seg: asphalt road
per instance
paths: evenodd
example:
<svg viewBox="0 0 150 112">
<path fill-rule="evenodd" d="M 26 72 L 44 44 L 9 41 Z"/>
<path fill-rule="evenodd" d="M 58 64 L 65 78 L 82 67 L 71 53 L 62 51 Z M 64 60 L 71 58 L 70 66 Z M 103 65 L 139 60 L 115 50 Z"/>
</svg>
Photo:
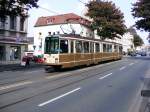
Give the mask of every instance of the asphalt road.
<svg viewBox="0 0 150 112">
<path fill-rule="evenodd" d="M 148 72 L 150 68 L 150 57 L 134 57 L 130 58 L 125 58 L 122 60 L 117 61 L 98 65 L 84 68 L 58 71 L 57 72 L 45 73 L 43 69 L 40 69 L 28 71 L 8 71 L 0 73 L 0 112 L 128 112 L 132 107 L 142 83 L 141 78 Z"/>
</svg>

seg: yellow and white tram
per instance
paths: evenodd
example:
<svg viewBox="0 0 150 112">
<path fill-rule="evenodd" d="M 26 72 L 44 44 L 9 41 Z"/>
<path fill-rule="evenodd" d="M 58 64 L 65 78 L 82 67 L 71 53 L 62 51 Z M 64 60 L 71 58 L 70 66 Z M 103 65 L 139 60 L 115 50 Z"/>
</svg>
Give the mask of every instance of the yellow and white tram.
<svg viewBox="0 0 150 112">
<path fill-rule="evenodd" d="M 117 43 L 102 41 L 98 39 L 89 38 L 85 37 L 82 37 L 78 35 L 68 34 L 63 34 L 61 35 L 51 35 L 46 37 L 45 39 L 44 58 L 45 70 L 49 70 L 48 69 L 50 66 L 56 68 L 66 68 L 84 65 L 97 64 L 100 62 L 104 61 L 113 60 L 117 60 L 122 58 L 122 45 Z"/>
</svg>

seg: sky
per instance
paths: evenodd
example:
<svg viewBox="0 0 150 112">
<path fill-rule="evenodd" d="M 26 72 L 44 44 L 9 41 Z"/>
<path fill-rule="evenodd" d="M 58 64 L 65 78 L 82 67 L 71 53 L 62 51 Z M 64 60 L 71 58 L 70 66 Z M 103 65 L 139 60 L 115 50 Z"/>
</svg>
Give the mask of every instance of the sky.
<svg viewBox="0 0 150 112">
<path fill-rule="evenodd" d="M 81 16 L 84 16 L 85 10 L 86 8 L 84 4 L 79 1 L 81 1 L 85 3 L 88 3 L 89 0 L 39 0 L 38 4 L 41 8 L 36 8 L 30 9 L 29 13 L 28 26 L 28 37 L 33 37 L 33 32 L 34 26 L 38 18 L 38 17 L 45 16 L 49 16 L 53 15 L 69 13 L 73 13 L 77 14 Z M 132 3 L 136 2 L 138 0 L 110 0 L 114 2 L 116 5 L 124 14 L 124 18 L 126 26 L 129 27 L 135 24 L 136 18 L 135 20 L 131 14 Z M 146 39 L 148 35 L 148 33 L 139 31 L 137 31 L 140 36 L 141 36 L 145 43 L 145 44 L 149 44 L 148 43 Z M 49 11 L 43 9 L 42 8 L 45 8 L 51 10 Z"/>
</svg>

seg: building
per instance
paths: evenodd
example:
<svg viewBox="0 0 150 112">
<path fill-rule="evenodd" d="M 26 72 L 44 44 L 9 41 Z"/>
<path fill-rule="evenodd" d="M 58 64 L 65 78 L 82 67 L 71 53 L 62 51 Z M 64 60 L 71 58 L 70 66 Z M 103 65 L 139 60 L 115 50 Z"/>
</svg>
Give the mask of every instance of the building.
<svg viewBox="0 0 150 112">
<path fill-rule="evenodd" d="M 28 43 L 28 51 L 34 51 L 34 37 L 27 37 Z"/>
<path fill-rule="evenodd" d="M 44 49 L 44 40 L 46 36 L 48 36 L 49 33 L 54 34 L 52 33 L 59 34 L 78 34 L 84 37 L 88 37 L 93 38 L 94 36 L 94 35 L 93 31 L 89 27 L 91 23 L 90 21 L 77 15 L 73 13 L 69 13 L 67 14 L 58 15 L 54 16 L 40 17 L 39 17 L 35 25 L 34 30 L 34 39 L 35 51 L 36 53 L 34 54 L 39 54 L 43 53 Z"/>
<path fill-rule="evenodd" d="M 128 32 L 124 34 L 120 40 L 120 42 L 123 46 L 123 50 L 126 54 L 128 51 L 132 51 L 135 50 L 133 40 L 134 37 L 133 36 L 130 32 Z"/>
<path fill-rule="evenodd" d="M 27 43 L 28 45 L 27 40 L 27 18 L 18 17 L 12 16 L 7 16 L 7 17 L 4 21 L 1 17 L 0 20 L 0 62 L 8 63 L 14 61 L 19 61 L 21 58 L 23 53 L 26 49 Z"/>
</svg>

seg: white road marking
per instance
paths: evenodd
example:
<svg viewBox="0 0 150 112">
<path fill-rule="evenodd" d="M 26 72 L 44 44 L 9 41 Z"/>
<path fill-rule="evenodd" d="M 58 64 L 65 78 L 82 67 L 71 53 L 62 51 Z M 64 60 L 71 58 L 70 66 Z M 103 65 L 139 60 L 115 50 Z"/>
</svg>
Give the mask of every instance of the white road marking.
<svg viewBox="0 0 150 112">
<path fill-rule="evenodd" d="M 111 73 L 108 74 L 104 76 L 99 78 L 99 79 L 103 79 L 113 74 Z"/>
<path fill-rule="evenodd" d="M 23 81 L 25 82 L 21 82 L 9 85 L 0 87 L 0 90 L 4 90 L 16 87 L 25 85 L 33 83 L 32 81 Z"/>
<path fill-rule="evenodd" d="M 131 63 L 129 65 L 131 66 L 135 63 Z"/>
<path fill-rule="evenodd" d="M 40 107 L 41 107 L 55 101 L 68 95 L 77 91 L 81 89 L 80 87 L 78 88 L 77 88 L 71 91 L 61 95 L 52 99 L 38 105 Z"/>
<path fill-rule="evenodd" d="M 126 68 L 126 66 L 124 66 L 119 69 L 122 70 Z"/>
</svg>

